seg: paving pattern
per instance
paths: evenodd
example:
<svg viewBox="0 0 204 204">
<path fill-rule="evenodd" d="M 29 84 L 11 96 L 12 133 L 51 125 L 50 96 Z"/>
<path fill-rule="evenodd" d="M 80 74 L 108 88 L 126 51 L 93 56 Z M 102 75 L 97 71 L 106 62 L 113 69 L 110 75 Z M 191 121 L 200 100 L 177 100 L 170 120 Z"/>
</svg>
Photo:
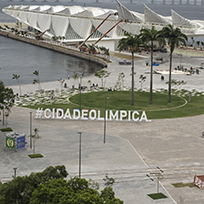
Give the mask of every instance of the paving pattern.
<svg viewBox="0 0 204 204">
<path fill-rule="evenodd" d="M 13 173 L 13 168 L 18 167 L 17 175 L 23 175 L 28 174 L 33 171 L 40 171 L 50 165 L 64 164 L 69 172 L 70 176 L 74 176 L 78 175 L 78 145 L 79 137 L 76 131 L 82 131 L 82 176 L 97 181 L 103 186 L 103 179 L 106 173 L 115 178 L 116 182 L 114 188 L 116 195 L 128 204 L 142 203 L 146 204 L 153 203 L 169 203 L 202 204 L 204 198 L 203 191 L 197 188 L 175 188 L 170 184 L 180 182 L 187 183 L 192 182 L 194 174 L 204 174 L 204 158 L 203 153 L 204 141 L 201 135 L 203 129 L 204 115 L 199 116 L 174 119 L 156 120 L 147 123 L 143 122 L 121 122 L 107 121 L 107 133 L 106 144 L 103 144 L 103 121 L 91 121 L 71 120 L 67 121 L 51 120 L 33 120 L 33 127 L 38 127 L 42 138 L 36 142 L 36 151 L 44 155 L 44 158 L 32 160 L 26 155 L 32 153 L 28 142 L 27 149 L 15 152 L 5 150 L 3 144 L 2 133 L 0 139 L 0 150 L 1 154 L 0 161 L 0 180 L 10 178 Z M 16 132 L 24 132 L 29 136 L 29 109 L 14 107 L 9 118 L 9 124 Z M 127 79 L 130 72 L 130 67 L 126 66 L 118 65 L 119 58 L 114 58 L 112 64 L 107 68 L 111 73 L 110 77 L 106 80 L 106 85 L 111 88 L 117 79 L 118 73 L 125 72 L 126 77 L 126 87 L 131 81 Z M 160 190 L 166 195 L 168 195 L 168 199 L 163 199 L 159 201 L 152 201 L 146 194 L 156 192 L 156 178 L 153 182 L 145 175 L 157 172 L 159 166 L 164 172 L 161 182 Z M 203 91 L 203 75 L 202 70 L 200 74 L 191 76 L 175 74 L 172 76 L 176 79 L 186 80 L 187 84 L 184 88 L 191 90 L 195 88 L 199 91 Z M 135 61 L 136 67 L 139 67 L 136 76 L 143 74 L 151 68 L 145 66 L 145 59 Z M 192 67 L 202 64 L 203 58 L 192 58 L 186 57 L 185 62 L 185 66 Z M 154 88 L 165 88 L 166 74 L 165 81 L 161 81 L 159 75 L 154 75 Z M 42 83 L 45 89 L 51 89 L 60 86 L 59 82 Z M 21 87 L 24 93 L 36 89 L 35 85 L 29 85 Z M 91 79 L 96 83 L 101 83 L 93 76 L 89 76 L 83 81 Z M 179 63 L 180 59 L 175 56 L 174 67 Z M 148 88 L 148 77 L 144 87 Z M 162 69 L 169 69 L 166 63 Z M 17 92 L 19 87 L 13 87 Z"/>
</svg>

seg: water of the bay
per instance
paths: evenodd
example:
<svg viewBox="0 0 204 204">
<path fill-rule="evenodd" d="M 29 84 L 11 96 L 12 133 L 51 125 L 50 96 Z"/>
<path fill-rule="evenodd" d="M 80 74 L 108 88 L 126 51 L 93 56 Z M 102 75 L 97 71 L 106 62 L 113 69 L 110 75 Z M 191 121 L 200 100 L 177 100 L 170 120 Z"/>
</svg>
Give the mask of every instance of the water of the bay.
<svg viewBox="0 0 204 204">
<path fill-rule="evenodd" d="M 35 46 L 0 36 L 0 80 L 4 82 L 5 85 L 13 85 L 17 83 L 16 80 L 12 80 L 12 74 L 20 74 L 20 83 L 23 84 L 32 83 L 35 77 L 32 73 L 36 70 L 39 70 L 40 72 L 41 81 L 49 81 L 56 80 L 60 78 L 66 78 L 68 74 L 72 76 L 75 71 L 79 74 L 83 72 L 87 75 L 91 74 L 95 72 L 100 69 L 100 66 L 83 60 L 55 52 Z M 176 5 L 148 4 L 148 1 L 133 1 L 133 4 L 130 4 L 130 0 L 120 0 L 128 9 L 140 13 L 144 13 L 143 8 L 143 2 L 154 11 L 159 14 L 165 16 L 171 16 L 171 8 L 182 16 L 191 20 L 204 20 L 203 10 L 204 6 L 198 5 Z M 59 0 L 58 2 L 53 0 L 42 1 L 35 1 L 31 0 L 27 1 L 12 1 L 0 0 L 0 22 L 6 23 L 10 23 L 15 22 L 15 19 L 9 16 L 2 12 L 2 8 L 11 5 L 63 5 L 68 6 L 77 5 L 89 7 L 90 6 L 113 9 L 116 9 L 116 4 L 114 0 L 99 0 L 99 3 L 95 3 L 94 4 L 95 0 L 79 0 L 72 3 L 64 0 Z M 198 37 L 195 41 L 200 39 Z"/>
</svg>

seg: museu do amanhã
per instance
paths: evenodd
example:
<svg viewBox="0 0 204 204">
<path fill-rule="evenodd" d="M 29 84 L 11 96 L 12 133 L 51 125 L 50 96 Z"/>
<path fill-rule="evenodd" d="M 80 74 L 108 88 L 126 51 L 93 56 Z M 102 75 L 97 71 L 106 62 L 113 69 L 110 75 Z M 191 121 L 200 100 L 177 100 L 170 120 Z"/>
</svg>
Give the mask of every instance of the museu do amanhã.
<svg viewBox="0 0 204 204">
<path fill-rule="evenodd" d="M 141 121 L 147 122 L 151 122 L 151 120 L 149 120 L 148 121 L 145 110 L 140 113 L 138 111 L 124 110 L 114 110 L 116 111 L 110 110 L 106 110 L 105 113 L 105 118 L 101 116 L 101 111 L 92 109 L 90 110 L 86 109 L 82 109 L 81 111 L 78 109 L 73 109 L 73 111 L 69 110 L 69 108 L 64 111 L 63 109 L 59 108 L 52 108 L 54 109 L 46 108 L 44 111 L 43 108 L 38 108 L 36 111 L 35 119 L 52 119 L 71 120 L 79 120 L 77 119 L 86 120 L 102 120 L 106 119 L 108 121 L 126 121 L 143 122 Z"/>
<path fill-rule="evenodd" d="M 165 26 L 169 24 L 179 28 L 181 31 L 189 37 L 200 36 L 204 36 L 204 21 L 200 20 L 190 20 L 182 16 L 173 10 L 171 8 L 171 16 L 163 16 L 158 14 L 149 8 L 144 3 L 144 14 L 129 10 L 117 0 L 116 0 L 117 10 L 111 9 L 105 9 L 97 7 L 84 7 L 76 5 L 74 6 L 68 6 L 58 5 L 54 6 L 44 5 L 13 5 L 3 8 L 3 12 L 15 18 L 18 22 L 23 23 L 28 26 L 28 29 L 38 31 L 46 37 L 51 38 L 55 36 L 59 36 L 63 37 L 63 42 L 80 44 L 80 46 L 87 41 L 90 44 L 97 44 L 105 47 L 112 51 L 118 50 L 117 46 L 120 39 L 124 37 L 124 33 L 139 34 L 140 30 L 143 28 L 151 29 L 153 25 L 157 30 L 161 30 Z"/>
</svg>

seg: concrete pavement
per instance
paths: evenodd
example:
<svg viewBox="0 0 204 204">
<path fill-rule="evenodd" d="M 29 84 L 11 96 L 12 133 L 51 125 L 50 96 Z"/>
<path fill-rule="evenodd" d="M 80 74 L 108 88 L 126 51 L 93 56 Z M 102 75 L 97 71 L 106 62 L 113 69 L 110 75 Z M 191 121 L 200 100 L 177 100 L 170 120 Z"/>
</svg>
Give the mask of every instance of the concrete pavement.
<svg viewBox="0 0 204 204">
<path fill-rule="evenodd" d="M 113 187 L 117 197 L 123 200 L 128 204 L 135 204 L 136 201 L 146 204 L 155 203 L 146 195 L 150 193 L 156 193 L 156 178 L 152 182 L 145 174 L 149 174 L 152 178 L 151 171 L 138 154 L 132 145 L 125 139 L 118 137 L 114 137 L 115 127 L 119 125 L 117 123 L 109 124 L 107 128 L 108 132 L 106 138 L 106 144 L 103 143 L 103 122 L 97 121 L 64 121 L 54 120 L 50 121 L 44 120 L 33 120 L 33 128 L 38 127 L 42 138 L 36 141 L 36 153 L 40 153 L 44 156 L 43 158 L 31 159 L 27 155 L 33 153 L 29 146 L 30 142 L 30 137 L 26 138 L 27 142 L 26 149 L 17 151 L 18 152 L 5 150 L 3 138 L 3 134 L 1 133 L 1 141 L 0 150 L 1 154 L 0 161 L 0 179 L 4 181 L 10 178 L 13 174 L 13 168 L 17 166 L 17 176 L 29 175 L 32 172 L 37 172 L 42 170 L 51 165 L 65 165 L 70 177 L 78 176 L 79 172 L 78 160 L 79 156 L 79 136 L 76 131 L 82 131 L 82 168 L 81 173 L 82 177 L 88 179 L 90 178 L 99 183 L 101 187 L 104 187 L 104 180 L 106 172 L 111 177 L 115 178 L 116 182 Z M 18 107 L 14 107 L 9 118 L 9 126 L 13 128 L 13 130 L 29 135 L 29 112 L 33 110 Z M 174 203 L 170 197 L 159 202 L 169 204 Z M 168 194 L 162 186 L 160 186 L 160 192 L 168 196 Z M 114 126 L 114 130 L 110 127 Z"/>
<path fill-rule="evenodd" d="M 30 159 L 27 155 L 33 152 L 29 147 L 29 139 L 27 136 L 27 149 L 16 152 L 10 151 L 5 151 L 1 142 L 1 155 L 0 164 L 1 168 L 0 179 L 12 178 L 14 166 L 18 168 L 17 175 L 21 176 L 36 171 L 41 171 L 49 165 L 57 165 L 64 164 L 69 172 L 70 176 L 78 176 L 78 154 L 79 136 L 76 131 L 82 131 L 82 177 L 87 178 L 91 178 L 103 186 L 103 179 L 106 173 L 111 177 L 115 178 L 116 182 L 114 188 L 117 197 L 121 198 L 125 203 L 132 204 L 136 201 L 146 204 L 154 202 L 147 197 L 147 193 L 156 193 L 156 180 L 152 181 L 145 175 L 157 171 L 157 166 L 161 168 L 164 172 L 161 182 L 170 195 L 180 204 L 183 199 L 183 203 L 188 204 L 192 203 L 201 204 L 204 198 L 202 190 L 195 187 L 191 188 L 188 187 L 176 189 L 170 184 L 180 182 L 187 183 L 192 182 L 195 174 L 203 174 L 204 170 L 204 160 L 203 151 L 204 141 L 201 135 L 203 130 L 202 125 L 204 121 L 204 115 L 199 116 L 175 119 L 154 120 L 150 123 L 120 122 L 107 122 L 107 131 L 106 144 L 103 144 L 103 121 L 83 121 L 33 120 L 33 127 L 39 128 L 42 138 L 36 141 L 36 151 L 44 155 L 44 158 L 36 159 Z M 9 118 L 9 126 L 18 132 L 23 132 L 29 135 L 29 115 L 30 109 L 20 108 L 14 107 Z M 163 203 L 174 203 L 170 198 L 159 201 Z M 166 191 L 160 186 L 161 192 L 168 196 Z"/>
<path fill-rule="evenodd" d="M 120 122 L 107 121 L 107 142 L 103 145 L 103 121 L 70 121 L 48 120 L 33 120 L 33 127 L 39 128 L 42 138 L 36 142 L 36 151 L 44 155 L 44 158 L 31 160 L 28 156 L 32 151 L 27 144 L 27 150 L 22 150 L 17 152 L 5 151 L 3 147 L 3 140 L 1 136 L 1 157 L 0 164 L 1 168 L 0 179 L 10 178 L 13 173 L 13 167 L 18 167 L 17 174 L 21 176 L 29 173 L 33 171 L 41 171 L 49 165 L 53 165 L 64 164 L 71 177 L 78 175 L 78 147 L 79 137 L 76 131 L 82 131 L 82 177 L 87 178 L 91 178 L 100 183 L 103 187 L 103 179 L 107 172 L 110 176 L 117 179 L 114 188 L 117 197 L 123 200 L 128 204 L 142 203 L 146 204 L 153 203 L 174 203 L 174 198 L 177 203 L 193 204 L 202 204 L 204 198 L 202 190 L 188 187 L 176 189 L 170 184 L 180 182 L 188 183 L 193 181 L 194 174 L 204 174 L 204 163 L 203 152 L 204 142 L 201 134 L 203 130 L 202 125 L 204 121 L 204 115 L 199 116 L 174 119 L 154 120 L 150 123 Z M 24 132 L 29 135 L 29 109 L 14 107 L 9 118 L 9 126 L 18 132 Z M 113 87 L 120 72 L 124 72 L 126 76 L 125 81 L 125 86 L 130 87 L 130 66 L 119 65 L 118 63 L 121 59 L 112 56 L 113 63 L 106 69 L 112 73 L 106 81 L 106 87 Z M 161 191 L 166 195 L 170 194 L 173 198 L 163 199 L 159 201 L 153 201 L 147 197 L 147 193 L 156 193 L 156 181 L 151 181 L 146 175 L 152 173 L 157 172 L 157 166 L 164 170 L 164 176 L 161 182 L 165 189 L 161 186 Z M 199 75 L 173 74 L 172 78 L 187 81 L 187 83 L 183 88 L 190 90 L 195 89 L 199 91 L 203 91 L 203 75 L 202 71 Z M 151 69 L 145 65 L 146 59 L 135 60 L 136 78 L 148 71 Z M 184 67 L 198 66 L 203 62 L 203 58 L 195 58 L 183 57 L 181 62 Z M 154 75 L 154 88 L 167 88 L 166 82 L 168 76 L 164 75 L 166 81 L 161 81 L 160 75 Z M 56 82 L 42 83 L 42 88 L 47 89 L 51 89 L 60 88 L 60 84 L 57 80 Z M 23 93 L 37 89 L 37 85 L 30 85 L 22 86 Z M 86 83 L 90 78 L 94 84 L 100 84 L 100 80 L 93 76 L 89 76 L 83 79 Z M 165 63 L 158 67 L 153 69 L 168 70 L 169 63 Z M 180 63 L 180 57 L 175 55 L 173 66 L 177 67 Z M 149 74 L 147 74 L 147 80 L 142 87 L 149 88 Z M 18 92 L 18 87 L 15 86 L 13 91 Z M 138 80 L 135 87 L 140 87 Z M 168 58 L 168 53 L 162 56 Z M 69 81 L 69 85 L 74 82 Z"/>
</svg>

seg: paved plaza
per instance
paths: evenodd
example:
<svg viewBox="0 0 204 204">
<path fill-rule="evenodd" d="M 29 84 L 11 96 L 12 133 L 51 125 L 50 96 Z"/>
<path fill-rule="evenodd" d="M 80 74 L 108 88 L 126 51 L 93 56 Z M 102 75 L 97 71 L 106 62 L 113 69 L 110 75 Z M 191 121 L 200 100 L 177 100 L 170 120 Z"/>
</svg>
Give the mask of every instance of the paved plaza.
<svg viewBox="0 0 204 204">
<path fill-rule="evenodd" d="M 38 127 L 42 138 L 36 141 L 36 152 L 41 154 L 45 157 L 37 159 L 30 159 L 28 156 L 32 151 L 29 146 L 29 137 L 27 137 L 27 148 L 16 152 L 10 151 L 6 151 L 4 147 L 4 141 L 2 132 L 0 138 L 0 150 L 1 154 L 0 161 L 0 180 L 10 179 L 13 174 L 13 168 L 17 167 L 17 175 L 21 176 L 29 174 L 33 171 L 41 171 L 50 165 L 65 165 L 70 176 L 78 176 L 78 158 L 79 138 L 78 131 L 82 131 L 82 178 L 91 178 L 99 183 L 103 187 L 103 179 L 106 173 L 111 177 L 115 178 L 116 182 L 113 187 L 117 197 L 129 204 L 142 203 L 142 204 L 157 203 L 165 203 L 202 204 L 204 199 L 203 191 L 195 187 L 174 188 L 171 184 L 180 182 L 187 183 L 192 182 L 195 174 L 204 174 L 204 153 L 203 155 L 204 139 L 200 137 L 203 130 L 204 115 L 199 116 L 173 119 L 155 120 L 151 122 L 121 122 L 107 121 L 107 135 L 105 145 L 103 142 L 103 121 L 91 121 L 71 120 L 67 121 L 53 120 L 43 120 L 37 119 L 33 120 L 33 128 Z M 36 111 L 19 107 L 14 107 L 8 119 L 8 124 L 14 131 L 29 134 L 30 130 L 29 117 L 29 112 L 32 111 L 34 116 Z M 106 87 L 113 87 L 120 72 L 124 72 L 126 76 L 125 81 L 126 87 L 130 87 L 131 80 L 130 79 L 131 66 L 117 64 L 121 59 L 112 56 L 113 63 L 106 68 L 111 73 L 110 77 L 106 79 Z M 202 69 L 200 74 L 188 75 L 175 73 L 171 78 L 186 81 L 188 82 L 183 88 L 190 90 L 204 91 L 203 82 L 203 74 Z M 163 178 L 160 183 L 160 192 L 168 196 L 168 198 L 157 201 L 152 200 L 146 195 L 150 193 L 156 193 L 156 180 L 151 173 L 158 173 L 158 166 L 164 171 Z M 182 62 L 180 57 L 175 54 L 173 65 L 174 68 L 181 64 L 187 68 L 199 66 L 203 62 L 204 58 L 198 57 L 191 58 L 182 56 Z M 149 60 L 147 55 L 147 58 L 135 60 L 135 64 L 136 78 L 145 73 L 150 71 L 150 67 L 144 63 Z M 168 75 L 164 75 L 165 80 L 161 82 L 161 75 L 155 73 L 154 78 L 154 88 L 159 89 L 163 88 L 167 89 L 166 83 Z M 56 81 L 52 82 L 42 83 L 42 88 L 49 90 L 52 89 L 60 88 L 60 83 Z M 38 89 L 36 84 L 22 86 L 22 92 L 25 93 Z M 95 76 L 89 76 L 83 78 L 84 83 L 90 79 L 94 83 L 101 83 Z M 168 71 L 169 63 L 165 63 L 153 69 Z M 149 75 L 147 74 L 147 79 L 143 86 L 148 89 L 149 85 Z M 145 174 L 150 175 L 155 181 L 151 181 Z M 163 54 L 164 59 L 168 59 L 168 54 Z M 15 86 L 13 91 L 18 92 L 18 86 Z M 70 87 L 73 81 L 66 81 Z M 136 80 L 136 87 L 140 87 L 138 80 Z"/>
<path fill-rule="evenodd" d="M 154 202 L 146 195 L 150 193 L 156 193 L 156 178 L 153 182 L 145 175 L 147 174 L 152 177 L 150 168 L 145 164 L 136 150 L 126 138 L 123 138 L 126 133 L 133 132 L 129 135 L 135 134 L 135 123 L 126 124 L 114 122 L 107 123 L 107 129 L 106 144 L 103 143 L 104 136 L 103 133 L 103 122 L 99 121 L 83 121 L 35 120 L 33 122 L 33 127 L 39 128 L 42 138 L 36 141 L 36 152 L 41 154 L 45 157 L 37 159 L 30 159 L 28 156 L 33 150 L 29 148 L 30 141 L 28 136 L 27 139 L 27 149 L 17 151 L 17 152 L 5 150 L 3 138 L 1 134 L 1 148 L 0 146 L 1 155 L 0 164 L 1 168 L 0 179 L 4 181 L 9 179 L 13 174 L 13 168 L 17 166 L 17 175 L 21 176 L 29 174 L 33 171 L 36 172 L 44 170 L 47 166 L 54 165 L 65 165 L 70 177 L 78 176 L 79 138 L 78 131 L 82 131 L 82 177 L 88 179 L 90 178 L 99 183 L 102 188 L 104 183 L 103 179 L 106 173 L 111 177 L 115 178 L 116 182 L 113 187 L 116 193 L 116 197 L 120 198 L 129 204 L 133 204 L 137 201 L 147 204 Z M 15 131 L 25 133 L 29 135 L 29 111 L 35 112 L 34 110 L 19 108 L 14 108 L 9 119 L 9 126 L 13 128 Z M 168 192 L 160 185 L 160 192 L 168 196 Z M 161 202 L 164 203 L 174 203 L 170 197 Z M 125 126 L 120 130 L 124 132 L 122 135 L 116 130 L 118 126 Z M 126 131 L 122 130 L 128 124 Z"/>
</svg>

